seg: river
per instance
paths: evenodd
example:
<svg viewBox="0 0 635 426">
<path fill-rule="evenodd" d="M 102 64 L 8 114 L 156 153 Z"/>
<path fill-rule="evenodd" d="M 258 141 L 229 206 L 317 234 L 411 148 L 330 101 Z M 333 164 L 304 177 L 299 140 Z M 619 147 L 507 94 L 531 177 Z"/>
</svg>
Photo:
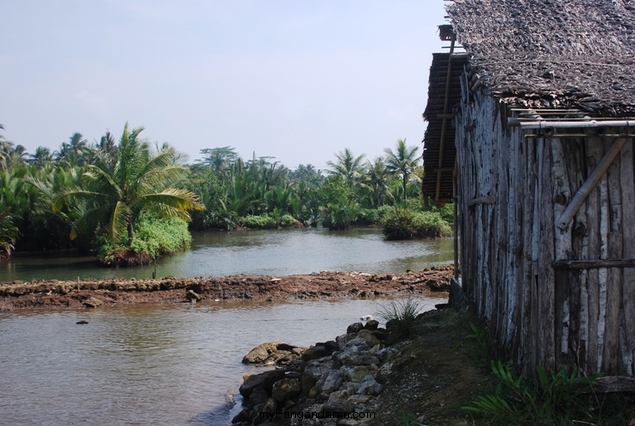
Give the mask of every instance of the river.
<svg viewBox="0 0 635 426">
<path fill-rule="evenodd" d="M 429 240 L 386 241 L 378 228 L 358 228 L 347 231 L 331 231 L 311 228 L 276 231 L 251 231 L 194 233 L 191 250 L 161 259 L 157 262 L 157 276 L 195 277 L 202 276 L 221 276 L 237 274 L 291 275 L 325 271 L 358 271 L 372 273 L 394 273 L 422 269 L 433 264 L 450 263 L 453 257 L 453 243 L 451 239 Z M 0 282 L 15 280 L 27 281 L 53 278 L 64 280 L 95 278 L 102 279 L 116 277 L 151 278 L 153 266 L 130 268 L 100 268 L 94 257 L 77 255 L 69 251 L 58 251 L 48 253 L 17 253 L 10 259 L 0 259 Z"/>
<path fill-rule="evenodd" d="M 15 425 L 203 425 L 207 426 L 228 425 L 240 406 L 230 395 L 236 393 L 244 374 L 263 370 L 240 363 L 242 357 L 261 342 L 278 341 L 305 346 L 331 339 L 345 332 L 347 326 L 367 314 L 376 315 L 389 300 L 342 300 L 263 303 L 239 301 L 208 302 L 200 304 L 116 306 L 92 310 L 25 310 L 0 313 L 0 424 Z M 160 274 L 182 276 L 222 275 L 248 273 L 279 275 L 327 270 L 355 270 L 371 272 L 394 272 L 450 262 L 452 241 L 386 243 L 375 230 L 358 230 L 348 233 L 330 233 L 319 230 L 279 232 L 249 232 L 197 235 L 191 251 L 165 260 L 156 266 Z M 20 257 L 3 269 L 4 279 L 28 279 L 73 277 L 135 276 L 142 278 L 149 273 L 149 268 L 123 269 L 100 269 L 87 259 L 79 261 L 56 255 L 35 258 Z M 417 300 L 423 310 L 432 309 L 441 299 L 426 298 Z M 75 324 L 81 320 L 88 321 L 85 325 Z"/>
</svg>

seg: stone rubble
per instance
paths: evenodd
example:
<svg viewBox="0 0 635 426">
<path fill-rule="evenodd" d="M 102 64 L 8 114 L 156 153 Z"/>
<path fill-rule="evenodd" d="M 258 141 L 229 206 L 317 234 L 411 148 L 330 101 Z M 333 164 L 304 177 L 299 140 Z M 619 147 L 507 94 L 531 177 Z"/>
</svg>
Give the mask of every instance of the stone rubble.
<svg viewBox="0 0 635 426">
<path fill-rule="evenodd" d="M 367 413 L 372 405 L 373 399 L 383 391 L 382 379 L 390 375 L 391 361 L 399 354 L 398 345 L 389 345 L 394 339 L 388 329 L 378 327 L 379 323 L 373 319 L 364 324 L 356 323 L 349 326 L 346 333 L 331 341 L 317 343 L 308 349 L 293 347 L 300 357 L 273 370 L 246 376 L 239 390 L 243 398 L 243 409 L 231 421 L 235 425 L 338 425 L 347 426 L 373 424 L 350 413 Z M 257 363 L 264 364 L 275 358 L 286 360 L 291 346 L 278 342 L 262 344 L 250 352 L 243 361 L 250 359 Z M 276 348 L 281 348 L 282 354 L 276 356 Z"/>
</svg>

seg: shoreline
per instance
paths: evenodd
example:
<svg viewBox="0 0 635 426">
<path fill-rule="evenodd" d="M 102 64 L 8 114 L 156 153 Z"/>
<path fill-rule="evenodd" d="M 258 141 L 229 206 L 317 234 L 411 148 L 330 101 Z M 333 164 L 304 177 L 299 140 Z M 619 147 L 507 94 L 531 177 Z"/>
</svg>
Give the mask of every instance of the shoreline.
<svg viewBox="0 0 635 426">
<path fill-rule="evenodd" d="M 453 272 L 453 265 L 432 266 L 423 270 L 396 274 L 374 274 L 359 272 L 325 272 L 274 277 L 266 275 L 234 275 L 230 276 L 185 278 L 165 277 L 154 279 L 118 279 L 65 281 L 53 280 L 43 280 L 27 282 L 17 281 L 0 283 L 0 312 L 29 308 L 70 308 L 97 307 L 101 305 L 138 304 L 146 303 L 159 304 L 171 304 L 192 301 L 244 300 L 265 301 L 281 300 L 367 298 L 418 295 L 422 296 L 447 297 Z"/>
</svg>

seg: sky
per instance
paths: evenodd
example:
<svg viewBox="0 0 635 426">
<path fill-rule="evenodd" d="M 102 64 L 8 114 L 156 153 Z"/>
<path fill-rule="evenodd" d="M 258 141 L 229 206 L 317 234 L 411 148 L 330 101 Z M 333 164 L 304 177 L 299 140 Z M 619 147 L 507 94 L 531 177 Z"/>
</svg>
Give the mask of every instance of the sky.
<svg viewBox="0 0 635 426">
<path fill-rule="evenodd" d="M 200 149 L 230 146 L 243 158 L 270 157 L 293 170 L 300 164 L 311 164 L 322 170 L 346 148 L 371 160 L 384 154 L 384 148 L 394 148 L 399 138 L 420 149 L 425 130 L 422 114 L 426 106 L 428 77 L 433 52 L 443 51 L 436 26 L 445 23 L 444 0 L 0 0 L 0 121 L 4 138 L 33 152 L 40 145 L 56 150 L 77 131 L 92 143 L 109 131 L 119 137 L 126 122 L 133 128 L 144 127 L 141 136 L 153 143 L 168 143 L 187 155 L 190 164 L 201 158 Z"/>
</svg>

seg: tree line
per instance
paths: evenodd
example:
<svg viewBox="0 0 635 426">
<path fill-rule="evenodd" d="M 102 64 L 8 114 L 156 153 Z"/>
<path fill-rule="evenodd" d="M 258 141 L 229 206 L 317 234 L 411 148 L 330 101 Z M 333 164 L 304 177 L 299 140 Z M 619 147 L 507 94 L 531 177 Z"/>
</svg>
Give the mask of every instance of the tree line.
<svg viewBox="0 0 635 426">
<path fill-rule="evenodd" d="M 392 236 L 403 238 L 413 237 L 418 231 L 410 229 L 415 215 L 426 215 L 437 227 L 430 235 L 439 236 L 449 231 L 439 220 L 446 213 L 422 206 L 419 184 L 423 174 L 417 147 L 407 145 L 404 139 L 399 139 L 393 148 L 386 148 L 383 156 L 370 161 L 347 148 L 336 154 L 326 170 L 319 170 L 309 163 L 291 170 L 271 157 L 241 158 L 231 146 L 201 149 L 202 159 L 187 165 L 184 156 L 168 144 L 154 145 L 141 138 L 142 127 L 131 129 L 127 123 L 117 140 L 109 131 L 97 141 L 90 143 L 78 133 L 74 134 L 55 151 L 39 146 L 32 155 L 21 146 L 8 141 L 0 133 L 0 256 L 9 256 L 12 250 L 31 250 L 71 248 L 94 252 L 105 264 L 124 264 L 145 263 L 164 254 L 186 248 L 192 240 L 188 230 L 252 228 L 272 228 L 322 225 L 331 229 L 346 229 L 354 225 L 383 223 L 385 230 L 396 223 L 399 231 Z"/>
</svg>

